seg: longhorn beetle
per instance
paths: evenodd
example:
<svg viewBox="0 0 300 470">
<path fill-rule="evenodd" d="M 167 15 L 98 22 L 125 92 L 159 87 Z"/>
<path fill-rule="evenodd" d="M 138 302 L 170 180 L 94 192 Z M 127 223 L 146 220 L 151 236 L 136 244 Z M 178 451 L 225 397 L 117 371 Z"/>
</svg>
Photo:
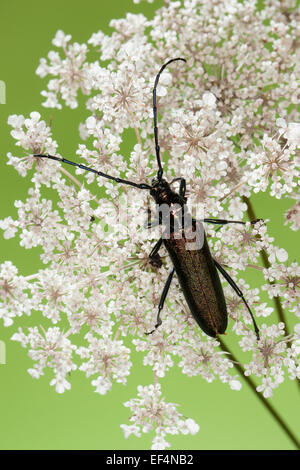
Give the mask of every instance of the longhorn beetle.
<svg viewBox="0 0 300 470">
<path fill-rule="evenodd" d="M 246 224 L 242 221 L 205 218 L 200 221 L 191 218 L 188 212 L 182 212 L 186 207 L 186 181 L 183 177 L 176 178 L 169 184 L 163 177 L 163 169 L 160 154 L 160 147 L 158 141 L 158 131 L 156 93 L 160 75 L 169 64 L 175 61 L 187 61 L 182 58 L 175 58 L 166 62 L 160 69 L 155 79 L 153 91 L 153 110 L 155 149 L 158 168 L 157 175 L 152 181 L 151 185 L 144 183 L 137 183 L 106 174 L 81 164 L 51 155 L 35 154 L 35 158 L 47 158 L 65 163 L 94 173 L 100 176 L 116 182 L 132 186 L 136 188 L 149 191 L 158 206 L 166 205 L 169 209 L 169 218 L 160 212 L 158 223 L 162 225 L 169 223 L 169 231 L 166 237 L 166 229 L 151 251 L 149 257 L 153 262 L 157 258 L 160 247 L 164 244 L 173 263 L 173 267 L 170 272 L 162 293 L 158 308 L 157 320 L 154 329 L 146 334 L 152 334 L 162 323 L 160 316 L 175 272 L 188 305 L 195 320 L 203 331 L 211 337 L 224 333 L 227 327 L 227 309 L 224 294 L 218 272 L 221 273 L 244 303 L 252 319 L 257 339 L 259 339 L 259 330 L 249 306 L 243 294 L 235 282 L 219 263 L 212 257 L 205 234 L 202 222 L 223 225 L 230 223 Z M 195 249 L 190 249 L 190 242 L 198 233 L 202 238 L 201 246 Z M 179 193 L 171 190 L 171 184 L 176 181 L 180 181 Z M 184 229 L 179 225 L 179 221 L 183 224 Z M 182 210 L 179 215 L 178 208 Z M 189 218 L 190 224 L 186 223 Z M 254 224 L 257 220 L 250 222 Z"/>
</svg>

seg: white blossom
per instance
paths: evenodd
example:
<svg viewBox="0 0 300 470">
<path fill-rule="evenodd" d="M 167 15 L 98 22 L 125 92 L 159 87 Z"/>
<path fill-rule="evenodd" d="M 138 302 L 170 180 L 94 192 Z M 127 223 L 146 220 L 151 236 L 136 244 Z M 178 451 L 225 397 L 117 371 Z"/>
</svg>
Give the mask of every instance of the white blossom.
<svg viewBox="0 0 300 470">
<path fill-rule="evenodd" d="M 18 275 L 18 269 L 10 261 L 6 261 L 0 265 L 0 316 L 3 320 L 5 326 L 9 326 L 13 324 L 13 318 L 17 316 L 22 316 L 23 314 L 30 315 L 31 311 L 34 306 L 33 300 L 30 297 L 26 291 L 30 289 L 30 285 L 23 276 Z"/>
<path fill-rule="evenodd" d="M 112 384 L 112 380 L 126 385 L 126 378 L 129 374 L 131 363 L 129 356 L 130 350 L 124 346 L 120 340 L 114 340 L 108 337 L 100 339 L 89 333 L 85 337 L 89 343 L 88 348 L 84 347 L 79 347 L 77 353 L 84 359 L 89 359 L 81 364 L 80 370 L 84 371 L 87 377 L 95 374 L 99 376 L 92 381 L 92 385 L 96 387 L 96 392 L 100 394 L 104 394 L 111 389 Z"/>
<path fill-rule="evenodd" d="M 33 378 L 38 378 L 43 375 L 46 367 L 52 368 L 55 376 L 50 382 L 50 385 L 54 385 L 57 393 L 61 393 L 71 388 L 71 383 L 65 378 L 70 372 L 76 370 L 76 366 L 72 360 L 73 352 L 76 348 L 70 341 L 65 334 L 62 333 L 58 327 L 50 328 L 46 331 L 39 332 L 37 327 L 28 328 L 28 334 L 27 336 L 20 327 L 18 333 L 13 334 L 12 340 L 21 342 L 23 347 L 29 347 L 29 357 L 36 363 L 28 371 Z"/>
<path fill-rule="evenodd" d="M 184 419 L 181 414 L 177 411 L 177 405 L 173 403 L 166 403 L 161 394 L 161 388 L 160 384 L 146 386 L 138 386 L 138 398 L 132 399 L 125 403 L 125 406 L 130 408 L 131 412 L 130 422 L 135 423 L 132 425 L 121 425 L 126 438 L 132 433 L 138 436 L 142 433 L 146 433 L 155 428 L 156 435 L 152 442 L 152 449 L 164 449 L 171 446 L 165 439 L 165 434 L 195 434 L 199 431 L 199 427 L 192 418 Z"/>
</svg>

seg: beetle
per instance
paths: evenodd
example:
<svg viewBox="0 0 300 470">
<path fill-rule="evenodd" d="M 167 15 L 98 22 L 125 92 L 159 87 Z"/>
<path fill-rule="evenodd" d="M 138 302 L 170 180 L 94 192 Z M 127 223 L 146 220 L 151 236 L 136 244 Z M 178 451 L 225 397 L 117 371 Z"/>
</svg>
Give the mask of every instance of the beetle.
<svg viewBox="0 0 300 470">
<path fill-rule="evenodd" d="M 153 248 L 149 256 L 150 262 L 156 263 L 159 258 L 159 249 L 164 245 L 171 259 L 173 266 L 169 274 L 160 299 L 155 329 L 145 334 L 152 334 L 162 323 L 160 315 L 164 305 L 174 274 L 176 273 L 180 286 L 193 317 L 201 329 L 208 335 L 212 337 L 225 333 L 228 321 L 226 302 L 218 271 L 221 273 L 244 303 L 252 320 L 257 340 L 259 340 L 259 330 L 251 310 L 242 292 L 235 282 L 220 264 L 212 257 L 204 230 L 203 223 L 208 223 L 224 225 L 229 223 L 246 224 L 242 221 L 206 218 L 199 220 L 193 219 L 186 209 L 186 180 L 180 176 L 169 183 L 164 179 L 158 137 L 157 103 L 156 94 L 160 76 L 164 69 L 173 62 L 178 61 L 187 62 L 184 58 L 177 57 L 169 60 L 161 67 L 155 79 L 153 91 L 153 111 L 155 150 L 158 168 L 156 177 L 152 179 L 151 185 L 144 183 L 137 183 L 103 173 L 87 166 L 57 156 L 41 154 L 33 154 L 37 158 L 47 158 L 71 165 L 86 170 L 113 181 L 140 189 L 149 191 L 160 209 L 164 206 L 168 211 L 159 211 L 158 224 L 165 226 L 164 232 Z M 171 186 L 176 181 L 180 182 L 179 192 L 174 191 Z M 257 223 L 257 219 L 251 222 L 251 224 Z"/>
</svg>

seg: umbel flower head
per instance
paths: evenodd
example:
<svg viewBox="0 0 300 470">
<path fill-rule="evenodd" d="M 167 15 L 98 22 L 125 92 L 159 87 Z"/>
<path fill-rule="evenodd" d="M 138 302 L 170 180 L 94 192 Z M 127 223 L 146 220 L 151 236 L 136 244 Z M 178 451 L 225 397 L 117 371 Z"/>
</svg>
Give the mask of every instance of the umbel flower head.
<svg viewBox="0 0 300 470">
<path fill-rule="evenodd" d="M 294 1 L 267 0 L 261 5 L 251 0 L 203 2 L 185 0 L 166 2 L 150 21 L 141 14 L 128 14 L 125 18 L 111 21 L 114 32 L 109 36 L 100 31 L 93 34 L 86 44 L 71 43 L 71 35 L 58 31 L 47 59 L 41 59 L 37 74 L 50 79 L 43 93 L 45 107 L 78 107 L 78 95 L 84 93 L 89 117 L 79 126 L 78 161 L 98 171 L 139 183 L 149 182 L 157 171 L 153 135 L 152 92 L 154 77 L 168 58 L 185 57 L 186 64 L 174 64 L 162 73 L 157 92 L 160 143 L 165 178 L 170 181 L 179 176 L 186 178 L 188 204 L 210 217 L 232 220 L 246 220 L 247 200 L 252 193 L 267 192 L 276 199 L 289 196 L 295 201 L 283 220 L 294 230 L 299 229 L 299 166 L 300 126 L 297 105 L 299 98 L 299 15 Z M 73 173 L 59 162 L 32 156 L 37 153 L 60 156 L 58 143 L 40 114 L 33 111 L 29 117 L 13 115 L 8 120 L 18 149 L 7 158 L 20 175 L 27 178 L 29 188 L 27 200 L 14 202 L 19 214 L 14 221 L 10 216 L 0 222 L 5 238 L 18 237 L 23 248 L 40 247 L 43 269 L 25 278 L 10 261 L 0 265 L 1 315 L 5 326 L 11 326 L 16 317 L 40 311 L 53 326 L 46 328 L 34 324 L 27 332 L 20 328 L 12 337 L 26 348 L 35 365 L 28 372 L 37 379 L 48 366 L 54 371 L 51 383 L 59 394 L 70 388 L 69 371 L 83 371 L 99 394 L 107 393 L 116 381 L 125 385 L 131 368 L 130 350 L 143 351 L 143 364 L 154 369 L 155 385 L 138 387 L 138 397 L 125 403 L 132 410 L 131 425 L 122 425 L 126 437 L 156 430 L 152 449 L 167 448 L 166 434 L 198 432 L 198 425 L 191 419 L 182 417 L 175 404 L 164 401 L 158 379 L 169 373 L 176 363 L 187 376 L 201 375 L 208 382 L 219 380 L 237 391 L 241 386 L 229 357 L 218 349 L 220 340 L 206 336 L 193 321 L 175 276 L 162 314 L 163 324 L 151 335 L 145 337 L 144 332 L 152 330 L 161 293 L 172 264 L 162 247 L 160 263 L 150 263 L 149 254 L 159 236 L 159 226 L 147 231 L 144 227 L 148 212 L 153 206 L 145 191 L 119 185 L 77 167 Z M 252 354 L 245 367 L 246 374 L 258 378 L 257 391 L 267 397 L 287 378 L 299 379 L 299 328 L 287 336 L 283 322 L 278 324 L 270 305 L 262 301 L 259 286 L 253 290 L 238 274 L 250 266 L 260 268 L 266 281 L 261 287 L 271 298 L 281 296 L 286 314 L 294 324 L 299 317 L 299 268 L 268 234 L 266 222 L 227 225 L 218 230 L 207 225 L 206 229 L 213 257 L 230 272 L 260 323 L 260 341 L 254 334 L 248 310 L 232 289 L 224 283 L 224 291 L 228 307 L 230 335 L 237 335 L 241 350 Z M 120 149 L 125 129 L 133 129 L 137 141 L 126 156 Z M 57 205 L 43 195 L 50 186 L 58 195 Z M 262 249 L 269 260 L 269 267 L 263 270 L 258 263 Z M 98 60 L 90 63 L 87 58 L 89 49 L 98 53 Z M 101 200 L 92 182 L 106 191 Z M 123 343 L 124 336 L 132 338 L 131 349 Z"/>
</svg>

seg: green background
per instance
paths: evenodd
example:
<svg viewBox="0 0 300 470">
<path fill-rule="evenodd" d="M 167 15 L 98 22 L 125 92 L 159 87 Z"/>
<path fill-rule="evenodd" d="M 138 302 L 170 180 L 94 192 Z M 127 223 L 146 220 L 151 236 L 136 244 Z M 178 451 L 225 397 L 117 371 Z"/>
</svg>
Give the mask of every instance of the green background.
<svg viewBox="0 0 300 470">
<path fill-rule="evenodd" d="M 137 384 L 147 385 L 152 383 L 153 376 L 150 367 L 142 367 L 142 354 L 135 354 L 133 358 L 134 365 L 126 387 L 115 383 L 111 391 L 103 397 L 95 393 L 88 379 L 80 372 L 72 374 L 72 389 L 60 396 L 49 384 L 51 376 L 47 373 L 39 380 L 33 380 L 26 370 L 33 364 L 19 343 L 11 342 L 10 338 L 18 326 L 29 326 L 42 323 L 42 318 L 27 318 L 17 319 L 13 327 L 0 329 L 0 339 L 6 343 L 7 365 L 0 365 L 0 414 L 1 418 L 0 435 L 0 449 L 150 449 L 152 437 L 149 433 L 141 438 L 131 437 L 125 441 L 119 424 L 128 422 L 130 411 L 122 405 L 127 400 L 137 395 Z M 20 1 L 3 0 L 1 4 L 0 33 L 1 58 L 0 79 L 5 81 L 7 89 L 6 104 L 0 105 L 1 218 L 17 215 L 13 200 L 26 198 L 29 181 L 19 176 L 13 168 L 6 165 L 6 155 L 9 150 L 16 155 L 20 154 L 9 134 L 10 129 L 7 125 L 7 117 L 11 114 L 21 114 L 28 116 L 31 111 L 39 110 L 47 123 L 53 116 L 53 134 L 59 145 L 59 152 L 67 157 L 74 155 L 78 140 L 78 124 L 85 116 L 83 109 L 57 111 L 42 108 L 40 93 L 48 79 L 41 80 L 35 73 L 40 57 L 45 57 L 52 47 L 51 42 L 58 28 L 72 35 L 72 40 L 81 43 L 87 41 L 91 34 L 101 29 L 107 33 L 111 30 L 108 25 L 111 19 L 125 16 L 126 12 L 143 12 L 147 17 L 152 17 L 154 10 L 163 4 L 161 0 L 155 0 L 153 4 L 134 5 L 131 0 L 86 0 L 82 2 L 52 0 L 46 3 L 35 0 Z M 161 382 L 164 395 L 167 401 L 180 403 L 179 409 L 185 416 L 194 418 L 200 426 L 200 432 L 194 436 L 167 436 L 174 449 L 294 449 L 293 445 L 245 383 L 240 392 L 230 390 L 229 386 L 216 382 L 208 385 L 201 377 L 188 378 L 174 368 Z M 276 244 L 288 250 L 292 262 L 297 256 L 298 235 L 283 225 L 283 213 L 292 203 L 287 199 L 277 200 L 263 194 L 252 198 L 257 216 L 270 219 L 268 232 L 276 238 Z M 275 392 L 271 402 L 299 437 L 299 397 L 297 385 L 288 379 Z M 1 261 L 12 260 L 22 274 L 28 275 L 36 272 L 41 265 L 38 250 L 25 250 L 17 245 L 17 239 L 5 241 L 0 234 Z M 262 275 L 257 271 L 248 273 L 244 276 L 253 288 L 262 284 Z M 237 338 L 227 334 L 225 341 L 234 351 L 238 353 Z"/>
</svg>

